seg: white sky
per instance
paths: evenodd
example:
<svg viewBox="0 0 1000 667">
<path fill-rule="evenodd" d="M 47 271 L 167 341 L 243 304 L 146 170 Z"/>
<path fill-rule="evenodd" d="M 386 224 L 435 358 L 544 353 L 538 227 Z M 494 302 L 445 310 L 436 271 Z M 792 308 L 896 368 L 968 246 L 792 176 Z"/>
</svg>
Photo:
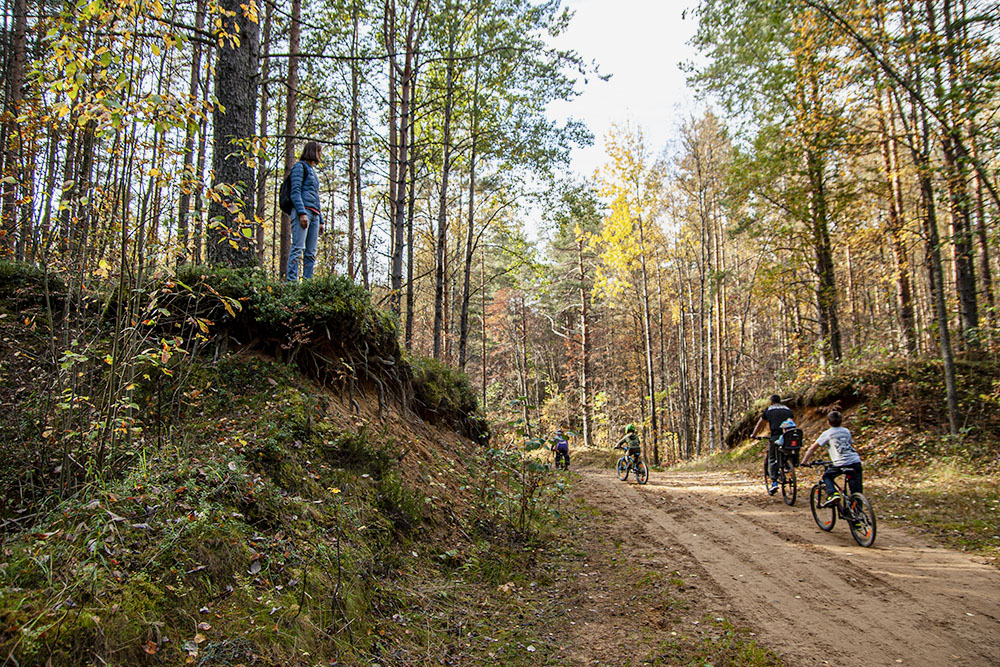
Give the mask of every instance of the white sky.
<svg viewBox="0 0 1000 667">
<path fill-rule="evenodd" d="M 699 0 L 563 0 L 562 5 L 576 12 L 568 30 L 554 42 L 559 48 L 574 48 L 586 62 L 596 61 L 601 73 L 613 75 L 607 83 L 591 76 L 586 86 L 581 84 L 582 94 L 570 102 L 558 102 L 550 105 L 549 112 L 553 119 L 572 118 L 583 121 L 595 136 L 594 145 L 575 149 L 572 155 L 572 170 L 584 177 L 590 177 L 605 160 L 604 137 L 614 123 L 622 124 L 627 121 L 642 128 L 649 147 L 654 155 L 660 155 L 682 121 L 694 113 L 699 105 L 692 90 L 688 89 L 679 63 L 696 59 L 696 51 L 688 44 L 697 26 L 692 12 Z M 688 17 L 682 19 L 682 13 L 686 8 Z"/>
</svg>

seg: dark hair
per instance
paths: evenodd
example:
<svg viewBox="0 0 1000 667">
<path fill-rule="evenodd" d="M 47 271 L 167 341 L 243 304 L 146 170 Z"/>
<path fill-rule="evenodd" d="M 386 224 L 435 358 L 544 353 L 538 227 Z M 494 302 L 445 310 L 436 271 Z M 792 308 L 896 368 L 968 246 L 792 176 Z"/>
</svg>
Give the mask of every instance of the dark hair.
<svg viewBox="0 0 1000 667">
<path fill-rule="evenodd" d="M 830 425 L 834 427 L 839 427 L 842 422 L 842 414 L 838 411 L 832 411 L 827 414 L 827 419 Z"/>
<path fill-rule="evenodd" d="M 772 404 L 776 404 L 781 402 L 781 398 L 779 394 L 774 394 L 770 397 L 770 401 Z"/>
<path fill-rule="evenodd" d="M 314 141 L 308 141 L 303 148 L 299 159 L 306 162 L 319 162 L 321 150 L 321 147 L 319 143 Z"/>
</svg>

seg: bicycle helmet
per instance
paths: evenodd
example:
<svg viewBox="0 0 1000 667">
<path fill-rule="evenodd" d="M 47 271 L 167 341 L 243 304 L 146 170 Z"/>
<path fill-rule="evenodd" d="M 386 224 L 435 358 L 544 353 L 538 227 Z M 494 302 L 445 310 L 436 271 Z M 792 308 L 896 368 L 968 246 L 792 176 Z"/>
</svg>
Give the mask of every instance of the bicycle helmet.
<svg viewBox="0 0 1000 667">
<path fill-rule="evenodd" d="M 632 424 L 628 424 L 625 429 L 626 434 L 627 433 L 634 433 L 635 431 L 635 426 Z"/>
</svg>

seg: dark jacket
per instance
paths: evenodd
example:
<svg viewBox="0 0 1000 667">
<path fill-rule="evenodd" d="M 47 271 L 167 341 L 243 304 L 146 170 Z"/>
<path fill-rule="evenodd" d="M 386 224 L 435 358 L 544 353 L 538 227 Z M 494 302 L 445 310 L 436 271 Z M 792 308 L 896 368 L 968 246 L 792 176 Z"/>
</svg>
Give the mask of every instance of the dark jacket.
<svg viewBox="0 0 1000 667">
<path fill-rule="evenodd" d="M 290 178 L 290 196 L 297 216 L 307 213 L 307 209 L 321 210 L 319 194 L 319 181 L 315 168 L 302 161 L 297 161 L 292 168 Z M 303 180 L 303 168 L 306 174 Z"/>
</svg>

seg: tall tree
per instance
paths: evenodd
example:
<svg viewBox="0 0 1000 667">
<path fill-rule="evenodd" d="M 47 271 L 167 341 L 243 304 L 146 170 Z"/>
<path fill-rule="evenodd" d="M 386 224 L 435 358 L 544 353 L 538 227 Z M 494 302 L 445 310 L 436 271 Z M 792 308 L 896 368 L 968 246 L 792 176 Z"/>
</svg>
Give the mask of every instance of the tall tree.
<svg viewBox="0 0 1000 667">
<path fill-rule="evenodd" d="M 235 266 L 256 265 L 253 189 L 255 185 L 252 163 L 253 138 L 257 134 L 255 125 L 258 84 L 259 43 L 256 5 L 243 3 L 239 0 L 221 0 L 219 7 L 226 13 L 217 20 L 221 23 L 219 34 L 222 44 L 218 50 L 215 81 L 215 96 L 218 101 L 213 114 L 214 151 L 212 164 L 214 173 L 213 200 L 209 212 L 211 220 L 208 239 L 208 258 L 211 263 Z"/>
</svg>

